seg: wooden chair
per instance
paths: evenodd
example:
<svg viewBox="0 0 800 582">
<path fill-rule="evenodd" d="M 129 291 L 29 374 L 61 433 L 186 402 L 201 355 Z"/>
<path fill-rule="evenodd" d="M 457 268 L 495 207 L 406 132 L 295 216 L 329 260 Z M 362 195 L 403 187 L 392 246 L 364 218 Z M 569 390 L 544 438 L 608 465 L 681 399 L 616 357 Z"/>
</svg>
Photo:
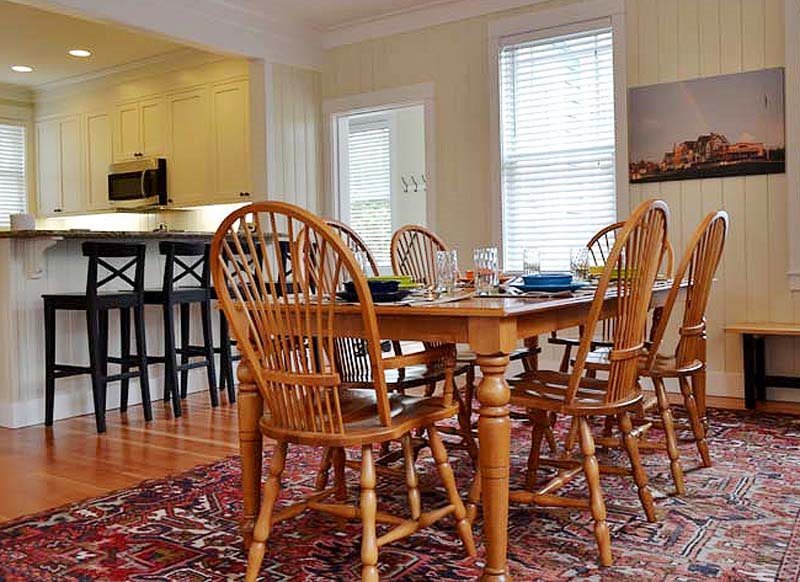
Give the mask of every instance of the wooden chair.
<svg viewBox="0 0 800 582">
<path fill-rule="evenodd" d="M 311 508 L 343 518 L 356 518 L 362 520 L 362 580 L 378 580 L 378 548 L 413 533 L 447 515 L 454 514 L 458 533 L 469 555 L 476 554 L 471 529 L 436 423 L 458 414 L 449 382 L 441 398 L 412 397 L 388 392 L 383 371 L 418 364 L 426 364 L 447 356 L 442 348 L 394 358 L 382 358 L 381 343 L 373 302 L 364 276 L 347 246 L 321 219 L 294 205 L 276 202 L 264 202 L 240 208 L 227 217 L 216 232 L 212 248 L 212 273 L 219 298 L 244 357 L 239 369 L 239 378 L 256 384 L 269 412 L 260 419 L 261 434 L 276 441 L 249 552 L 246 580 L 256 581 L 272 525 Z M 343 471 L 345 446 L 361 448 L 360 504 L 355 506 L 327 501 L 331 496 L 340 497 L 336 487 L 315 493 L 305 500 L 274 511 L 289 445 L 327 447 L 337 451 L 337 468 Z M 362 324 L 364 345 L 373 371 L 373 385 L 368 389 L 343 389 L 336 356 L 335 294 L 344 280 L 353 280 L 360 305 L 352 308 Z M 378 512 L 373 445 L 399 439 L 405 452 L 410 518 Z M 410 441 L 412 430 L 427 430 L 433 456 L 448 495 L 448 505 L 423 514 Z M 291 257 L 293 292 L 288 292 L 286 268 L 282 265 L 278 240 L 284 235 L 295 244 Z M 237 259 L 260 243 L 267 250 L 264 262 L 247 271 Z M 394 527 L 379 537 L 376 530 L 377 521 Z"/>
<path fill-rule="evenodd" d="M 653 332 L 646 354 L 641 359 L 641 374 L 651 378 L 655 389 L 655 397 L 643 399 L 643 414 L 657 406 L 663 424 L 667 427 L 672 427 L 672 414 L 664 382 L 664 378 L 677 378 L 681 391 L 696 445 L 704 467 L 710 467 L 711 463 L 704 426 L 698 411 L 694 388 L 699 373 L 706 367 L 705 353 L 701 346 L 705 333 L 705 313 L 714 276 L 720 262 L 727 234 L 729 220 L 726 211 L 710 212 L 698 226 L 674 275 L 674 279 L 660 319 Z M 677 344 L 672 354 L 661 354 L 660 349 L 674 307 L 685 283 L 685 300 Z M 684 493 L 682 473 L 679 466 L 677 441 L 672 431 L 667 430 L 665 447 L 671 460 L 673 477 L 679 493 Z M 591 353 L 587 359 L 587 368 L 609 370 L 608 350 L 598 350 Z"/>
<path fill-rule="evenodd" d="M 547 506 L 590 508 L 595 522 L 594 530 L 602 565 L 612 564 L 611 546 L 604 499 L 599 478 L 600 472 L 612 472 L 632 475 L 648 520 L 655 521 L 656 516 L 646 474 L 640 460 L 638 448 L 639 431 L 634 431 L 630 416 L 640 405 L 642 394 L 639 384 L 639 358 L 644 348 L 644 337 L 649 305 L 667 233 L 668 209 L 664 201 L 650 200 L 640 205 L 617 233 L 615 242 L 609 254 L 585 324 L 571 374 L 554 371 L 537 371 L 512 379 L 511 404 L 527 409 L 533 420 L 532 439 L 525 490 L 511 491 L 511 500 Z M 540 445 L 553 412 L 571 417 L 578 429 L 583 461 L 567 458 L 554 461 L 562 470 L 542 487 L 536 488 L 536 475 L 540 461 Z M 609 415 L 617 416 L 631 467 L 631 471 L 618 467 L 600 467 L 595 454 L 595 443 L 589 419 Z M 610 366 L 608 379 L 604 380 L 584 377 L 585 364 L 598 325 L 606 316 L 614 319 L 613 345 L 609 353 Z M 589 491 L 589 500 L 558 496 L 554 493 L 582 472 L 585 476 Z M 614 291 L 617 297 L 612 311 L 604 310 L 606 294 Z"/>
<path fill-rule="evenodd" d="M 616 235 L 625 224 L 625 221 L 619 221 L 603 228 L 594 235 L 586 245 L 591 267 L 601 267 L 605 265 L 613 247 Z M 549 344 L 565 346 L 559 370 L 564 373 L 568 372 L 571 360 L 572 350 L 577 348 L 580 342 L 580 338 L 560 336 L 554 330 L 548 339 Z M 613 320 L 605 320 L 601 323 L 598 336 L 594 339 L 593 348 L 604 347 L 610 347 L 613 334 Z M 661 263 L 662 267 L 661 274 L 667 278 L 671 278 L 673 266 L 673 249 L 667 240 L 663 259 Z M 654 313 L 655 318 L 659 315 Z"/>
</svg>

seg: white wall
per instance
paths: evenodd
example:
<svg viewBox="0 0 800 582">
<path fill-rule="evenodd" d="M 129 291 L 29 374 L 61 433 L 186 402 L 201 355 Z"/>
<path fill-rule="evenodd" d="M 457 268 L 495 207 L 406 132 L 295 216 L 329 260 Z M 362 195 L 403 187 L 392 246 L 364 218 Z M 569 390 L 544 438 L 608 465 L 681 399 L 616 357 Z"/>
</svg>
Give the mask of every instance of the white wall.
<svg viewBox="0 0 800 582">
<path fill-rule="evenodd" d="M 425 136 L 424 105 L 392 110 L 394 135 L 393 149 L 395 175 L 392 184 L 393 206 L 393 217 L 398 227 L 408 224 L 426 224 L 427 193 L 421 176 L 426 173 L 425 162 Z M 409 183 L 408 192 L 405 192 L 400 179 L 401 175 Z M 413 175 L 419 184 L 417 192 L 409 179 Z"/>
</svg>

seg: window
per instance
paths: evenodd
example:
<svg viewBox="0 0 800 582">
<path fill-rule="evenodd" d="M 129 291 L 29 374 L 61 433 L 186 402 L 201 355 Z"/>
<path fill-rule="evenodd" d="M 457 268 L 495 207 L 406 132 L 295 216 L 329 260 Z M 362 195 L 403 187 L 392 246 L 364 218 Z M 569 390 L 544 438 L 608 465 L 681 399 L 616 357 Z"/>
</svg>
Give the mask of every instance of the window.
<svg viewBox="0 0 800 582">
<path fill-rule="evenodd" d="M 349 196 L 349 224 L 363 239 L 379 265 L 390 265 L 390 242 L 392 234 L 391 195 L 391 140 L 390 127 L 387 120 L 364 122 L 354 120 L 350 120 L 347 141 Z"/>
<path fill-rule="evenodd" d="M 0 227 L 10 227 L 10 214 L 25 212 L 26 208 L 27 194 L 26 182 L 25 127 L 20 125 L 12 125 L 0 123 Z"/>
<path fill-rule="evenodd" d="M 504 261 L 507 269 L 521 269 L 523 249 L 531 247 L 540 251 L 543 270 L 562 270 L 568 268 L 570 248 L 583 246 L 598 229 L 616 221 L 614 79 L 612 29 L 604 28 L 542 39 L 508 42 L 500 51 L 500 101 L 502 208 Z"/>
</svg>

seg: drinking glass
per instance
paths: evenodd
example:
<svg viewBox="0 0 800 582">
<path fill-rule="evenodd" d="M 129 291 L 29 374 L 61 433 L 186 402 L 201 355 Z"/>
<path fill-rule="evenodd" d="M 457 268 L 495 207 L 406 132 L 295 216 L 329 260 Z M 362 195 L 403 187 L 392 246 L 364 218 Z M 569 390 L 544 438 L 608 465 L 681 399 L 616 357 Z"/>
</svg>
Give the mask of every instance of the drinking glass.
<svg viewBox="0 0 800 582">
<path fill-rule="evenodd" d="M 541 271 L 541 256 L 538 250 L 530 248 L 525 248 L 523 251 L 523 274 L 528 275 L 539 274 Z"/>
<path fill-rule="evenodd" d="M 363 273 L 368 277 L 373 275 L 372 271 L 371 266 L 367 252 L 363 250 L 354 250 L 353 253 L 357 263 Z"/>
<path fill-rule="evenodd" d="M 475 277 L 475 290 L 477 295 L 486 295 L 495 292 L 499 283 L 498 260 L 498 249 L 495 247 L 488 247 L 484 248 L 479 248 L 474 251 Z"/>
<path fill-rule="evenodd" d="M 436 291 L 444 293 L 452 293 L 455 289 L 457 285 L 458 267 L 457 254 L 457 250 L 451 249 L 452 250 L 436 251 Z"/>
<path fill-rule="evenodd" d="M 587 247 L 571 248 L 570 255 L 570 270 L 574 278 L 579 281 L 583 281 L 588 279 L 589 271 L 589 253 Z"/>
</svg>

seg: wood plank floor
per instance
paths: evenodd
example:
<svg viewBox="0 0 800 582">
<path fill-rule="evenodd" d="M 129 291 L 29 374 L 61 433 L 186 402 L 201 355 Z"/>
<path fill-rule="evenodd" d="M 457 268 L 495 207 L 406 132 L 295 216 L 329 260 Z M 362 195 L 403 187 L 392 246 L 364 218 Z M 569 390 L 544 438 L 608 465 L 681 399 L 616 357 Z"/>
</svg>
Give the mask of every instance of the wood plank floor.
<svg viewBox="0 0 800 582">
<path fill-rule="evenodd" d="M 108 431 L 97 436 L 92 415 L 55 422 L 51 429 L 39 426 L 17 429 L 0 429 L 0 465 L 4 474 L 0 480 L 0 522 L 137 484 L 144 480 L 179 473 L 201 464 L 209 463 L 238 452 L 236 407 L 223 402 L 217 409 L 211 408 L 207 394 L 199 393 L 190 396 L 185 403 L 183 416 L 179 419 L 173 419 L 170 410 L 162 401 L 154 401 L 154 421 L 145 424 L 141 406 L 130 407 L 126 415 L 111 410 L 107 417 Z"/>
<path fill-rule="evenodd" d="M 51 430 L 40 426 L 12 430 L 0 428 L 0 466 L 4 473 L 0 481 L 0 522 L 137 484 L 143 480 L 179 473 L 196 466 L 238 453 L 237 428 L 237 407 L 224 403 L 216 409 L 210 407 L 207 393 L 197 393 L 186 400 L 182 419 L 173 419 L 169 407 L 158 401 L 154 402 L 154 422 L 144 423 L 141 407 L 131 407 L 126 415 L 111 410 L 107 418 L 108 433 L 97 436 L 91 415 L 56 422 Z M 759 410 L 800 415 L 800 404 L 771 402 L 759 404 Z M 709 406 L 738 409 L 744 408 L 742 399 L 709 397 Z"/>
</svg>

